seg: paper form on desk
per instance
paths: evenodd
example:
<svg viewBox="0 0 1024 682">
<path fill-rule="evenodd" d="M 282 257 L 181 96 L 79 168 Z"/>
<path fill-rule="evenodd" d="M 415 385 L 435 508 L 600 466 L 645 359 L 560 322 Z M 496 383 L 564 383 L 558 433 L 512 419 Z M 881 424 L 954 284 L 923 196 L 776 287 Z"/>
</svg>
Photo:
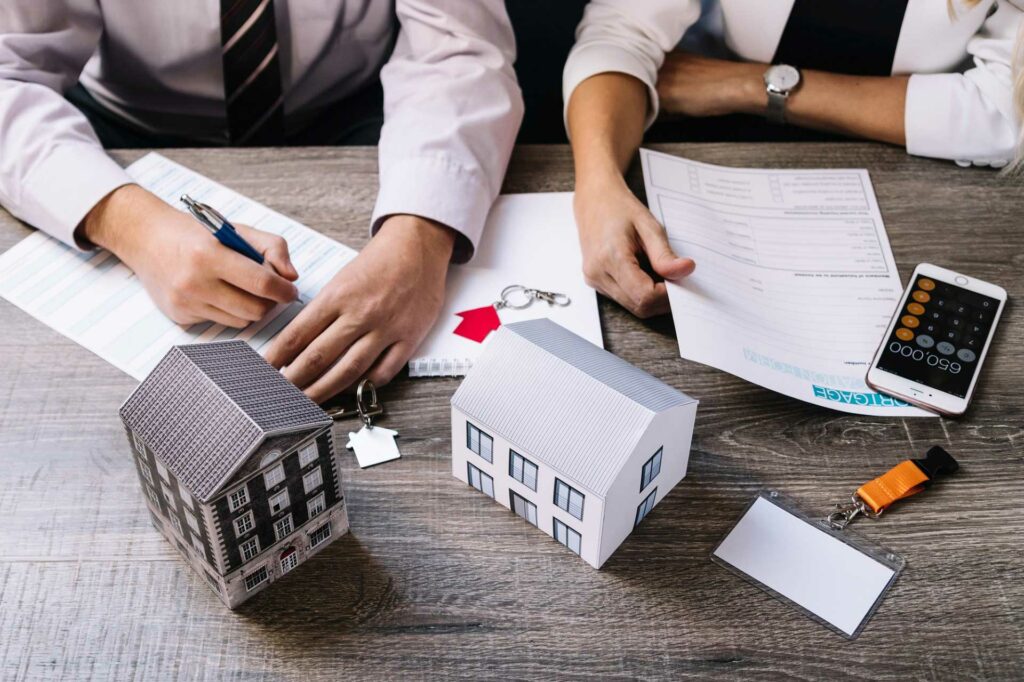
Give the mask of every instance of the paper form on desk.
<svg viewBox="0 0 1024 682">
<path fill-rule="evenodd" d="M 858 414 L 893 416 L 936 416 L 868 388 L 863 378 L 903 291 L 867 170 L 837 170 L 747 169 L 715 166 L 641 149 L 641 156 L 649 208 L 666 230 L 675 253 L 695 259 L 696 272 L 680 282 L 667 285 L 681 357 L 706 364 L 788 396 L 825 407 Z"/>
<path fill-rule="evenodd" d="M 135 378 L 141 381 L 173 345 L 231 339 L 243 339 L 260 352 L 299 313 L 302 303 L 277 305 L 264 319 L 237 331 L 211 322 L 181 327 L 159 312 L 132 271 L 108 251 L 81 253 L 38 231 L 0 256 L 0 295 Z M 126 169 L 136 182 L 180 210 L 179 198 L 183 193 L 215 207 L 231 221 L 241 223 L 283 236 L 288 243 L 291 259 L 301 277 L 296 283 L 302 300 L 310 301 L 336 272 L 356 255 L 356 251 L 155 153 L 150 153 Z"/>
</svg>

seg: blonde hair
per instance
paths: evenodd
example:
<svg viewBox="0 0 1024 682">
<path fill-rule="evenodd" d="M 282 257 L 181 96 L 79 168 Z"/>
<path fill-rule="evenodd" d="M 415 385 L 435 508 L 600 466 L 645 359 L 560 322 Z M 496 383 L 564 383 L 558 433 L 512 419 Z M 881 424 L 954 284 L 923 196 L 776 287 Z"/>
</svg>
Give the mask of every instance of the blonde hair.
<svg viewBox="0 0 1024 682">
<path fill-rule="evenodd" d="M 1024 173 L 1024 21 L 1022 21 L 1016 38 L 1011 68 L 1013 76 L 1012 90 L 1014 106 L 1018 121 L 1022 124 L 1018 134 L 1017 147 L 1015 157 L 1005 171 L 1014 174 Z M 956 19 L 956 9 L 954 5 L 954 0 L 947 0 L 947 8 L 951 19 Z M 963 5 L 970 8 L 979 4 L 982 0 L 959 0 Z"/>
</svg>

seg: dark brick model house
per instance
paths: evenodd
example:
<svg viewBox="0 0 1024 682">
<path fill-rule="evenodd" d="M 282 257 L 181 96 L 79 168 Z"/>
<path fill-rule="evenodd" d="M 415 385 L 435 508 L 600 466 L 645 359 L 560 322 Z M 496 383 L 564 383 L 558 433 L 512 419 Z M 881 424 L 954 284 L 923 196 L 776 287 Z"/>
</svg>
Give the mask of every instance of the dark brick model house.
<svg viewBox="0 0 1024 682">
<path fill-rule="evenodd" d="M 218 342 L 174 347 L 121 407 L 120 414 L 126 428 L 138 474 L 154 524 L 229 607 L 233 609 L 349 530 L 330 417 L 243 341 Z"/>
</svg>

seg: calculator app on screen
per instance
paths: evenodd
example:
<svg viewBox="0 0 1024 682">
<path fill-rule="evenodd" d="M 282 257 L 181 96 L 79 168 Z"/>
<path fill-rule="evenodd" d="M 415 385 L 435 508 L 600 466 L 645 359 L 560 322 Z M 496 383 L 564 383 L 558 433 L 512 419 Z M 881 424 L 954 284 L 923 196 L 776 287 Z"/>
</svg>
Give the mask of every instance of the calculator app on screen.
<svg viewBox="0 0 1024 682">
<path fill-rule="evenodd" d="M 979 358 L 987 342 L 999 304 L 998 300 L 930 277 L 918 276 L 903 303 L 896 323 L 877 364 L 878 368 L 893 374 L 961 398 L 966 396 L 978 367 Z"/>
</svg>

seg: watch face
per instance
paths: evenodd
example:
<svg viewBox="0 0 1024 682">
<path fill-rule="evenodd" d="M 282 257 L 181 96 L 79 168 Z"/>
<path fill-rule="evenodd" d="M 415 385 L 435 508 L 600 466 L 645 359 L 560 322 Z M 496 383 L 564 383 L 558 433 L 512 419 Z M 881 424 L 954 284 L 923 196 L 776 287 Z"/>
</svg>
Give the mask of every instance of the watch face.
<svg viewBox="0 0 1024 682">
<path fill-rule="evenodd" d="M 765 81 L 767 86 L 777 91 L 784 92 L 788 92 L 797 86 L 800 81 L 800 75 L 797 69 L 788 65 L 782 64 L 773 66 L 765 73 Z"/>
</svg>

